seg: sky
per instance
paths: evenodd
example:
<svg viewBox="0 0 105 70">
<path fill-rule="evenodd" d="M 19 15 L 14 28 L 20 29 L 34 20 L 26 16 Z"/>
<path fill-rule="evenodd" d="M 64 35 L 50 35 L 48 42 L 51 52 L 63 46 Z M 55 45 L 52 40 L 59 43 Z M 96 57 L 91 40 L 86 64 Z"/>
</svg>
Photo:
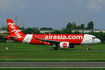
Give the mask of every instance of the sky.
<svg viewBox="0 0 105 70">
<path fill-rule="evenodd" d="M 0 26 L 1 28 L 3 22 L 3 26 L 4 25 L 8 24 L 6 23 L 6 19 L 12 19 L 15 23 L 15 17 L 17 17 L 17 25 L 22 24 L 20 23 L 24 23 L 24 26 L 25 28 L 30 27 L 39 27 L 37 28 L 46 27 L 52 27 L 54 29 L 60 29 L 65 28 L 68 23 L 68 22 L 72 22 L 71 23 L 75 21 L 76 25 L 79 25 L 83 23 L 85 24 L 85 27 L 87 27 L 87 23 L 90 21 L 93 21 L 94 23 L 94 29 L 105 29 L 105 0 L 0 0 Z"/>
</svg>

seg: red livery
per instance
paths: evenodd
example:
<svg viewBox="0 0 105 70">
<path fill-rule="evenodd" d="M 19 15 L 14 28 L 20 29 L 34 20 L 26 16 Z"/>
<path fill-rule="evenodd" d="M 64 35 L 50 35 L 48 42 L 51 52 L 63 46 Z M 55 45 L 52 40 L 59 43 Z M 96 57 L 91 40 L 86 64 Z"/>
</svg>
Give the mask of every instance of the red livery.
<svg viewBox="0 0 105 70">
<path fill-rule="evenodd" d="M 74 48 L 74 45 L 78 45 L 83 44 L 83 45 L 96 44 L 101 42 L 101 40 L 97 38 L 95 37 L 97 36 L 86 34 L 32 34 L 34 33 L 30 34 L 24 34 L 16 25 L 11 19 L 5 19 L 7 20 L 7 24 L 9 29 L 10 35 L 5 36 L 5 38 L 17 41 L 24 43 L 34 44 L 41 45 L 53 45 L 52 49 L 54 50 L 58 50 L 58 47 L 63 48 Z M 55 46 L 57 47 L 54 47 Z"/>
</svg>

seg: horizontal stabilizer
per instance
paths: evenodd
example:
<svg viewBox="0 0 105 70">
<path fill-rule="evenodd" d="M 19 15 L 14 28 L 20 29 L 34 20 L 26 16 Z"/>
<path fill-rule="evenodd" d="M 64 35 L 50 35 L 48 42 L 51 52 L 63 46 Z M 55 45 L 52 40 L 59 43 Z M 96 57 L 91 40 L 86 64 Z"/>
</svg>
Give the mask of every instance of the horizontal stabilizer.
<svg viewBox="0 0 105 70">
<path fill-rule="evenodd" d="M 4 37 L 7 38 L 7 36 L 9 40 L 9 38 L 12 39 L 17 39 L 17 37 L 8 35 Z"/>
</svg>

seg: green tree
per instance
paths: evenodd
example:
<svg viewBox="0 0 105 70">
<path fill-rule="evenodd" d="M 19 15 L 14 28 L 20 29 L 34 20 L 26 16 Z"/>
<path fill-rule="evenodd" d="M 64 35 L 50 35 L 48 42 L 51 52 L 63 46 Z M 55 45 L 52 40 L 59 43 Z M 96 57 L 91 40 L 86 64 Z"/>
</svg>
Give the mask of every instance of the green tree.
<svg viewBox="0 0 105 70">
<path fill-rule="evenodd" d="M 0 29 L 2 30 L 6 30 L 6 29 L 5 25 L 4 27 L 1 27 Z"/>
<path fill-rule="evenodd" d="M 75 28 L 77 27 L 75 21 L 73 21 L 72 26 L 73 29 L 77 29 Z"/>
<path fill-rule="evenodd" d="M 38 27 L 37 27 L 33 27 L 33 29 L 35 32 L 33 33 L 38 34 L 40 33 L 40 31 Z"/>
<path fill-rule="evenodd" d="M 81 24 L 81 28 L 84 29 L 85 25 L 83 24 Z"/>
<path fill-rule="evenodd" d="M 0 35 L 0 43 L 5 43 L 7 41 L 5 40 L 3 35 Z"/>
<path fill-rule="evenodd" d="M 47 30 L 53 30 L 53 28 L 48 27 Z"/>
<path fill-rule="evenodd" d="M 66 24 L 66 28 L 71 28 L 72 26 L 71 22 L 68 22 L 67 26 Z"/>
<path fill-rule="evenodd" d="M 21 31 L 24 31 L 26 29 L 23 27 L 21 27 Z"/>
<path fill-rule="evenodd" d="M 42 27 L 42 28 L 39 29 L 41 30 L 46 30 L 46 27 Z"/>
<path fill-rule="evenodd" d="M 49 27 L 44 27 L 40 28 L 40 30 L 53 30 L 53 28 Z"/>
<path fill-rule="evenodd" d="M 55 34 L 61 34 L 61 31 L 59 30 L 54 30 L 50 33 Z"/>
<path fill-rule="evenodd" d="M 71 29 L 72 28 L 63 28 L 61 31 L 62 34 L 72 34 Z"/>
<path fill-rule="evenodd" d="M 39 34 L 40 33 L 39 28 L 35 27 L 31 28 L 27 28 L 25 29 L 23 28 L 22 32 L 26 34 L 32 34 L 30 33 Z"/>
<path fill-rule="evenodd" d="M 77 25 L 75 29 L 81 29 L 82 28 L 79 24 L 78 27 Z"/>
<path fill-rule="evenodd" d="M 27 34 L 31 34 L 31 32 L 35 33 L 35 32 L 32 28 L 28 28 L 24 30 L 23 29 L 23 33 Z"/>
<path fill-rule="evenodd" d="M 89 21 L 91 22 L 87 23 L 87 29 L 93 29 L 94 28 L 94 24 L 93 21 Z"/>
<path fill-rule="evenodd" d="M 66 34 L 67 28 L 62 28 L 61 32 L 62 34 Z"/>
</svg>

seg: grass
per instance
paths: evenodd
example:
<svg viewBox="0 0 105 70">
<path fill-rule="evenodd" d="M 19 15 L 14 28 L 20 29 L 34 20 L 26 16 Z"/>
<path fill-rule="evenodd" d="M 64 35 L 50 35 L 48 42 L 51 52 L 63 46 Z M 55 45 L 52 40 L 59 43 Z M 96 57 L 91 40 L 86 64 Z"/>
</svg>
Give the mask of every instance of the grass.
<svg viewBox="0 0 105 70">
<path fill-rule="evenodd" d="M 46 45 L 34 45 L 30 44 L 18 43 L 0 43 L 0 50 L 5 50 L 6 46 L 7 48 L 8 46 L 9 50 L 14 49 L 21 49 L 19 50 L 28 49 L 28 50 L 31 49 L 35 49 L 33 50 L 38 49 L 46 49 L 44 50 L 49 49 L 50 50 L 52 46 Z M 89 45 L 89 49 L 92 50 L 105 50 L 105 44 L 98 44 L 94 45 Z M 75 45 L 75 48 L 70 48 L 65 50 L 86 50 L 86 45 Z"/>
<path fill-rule="evenodd" d="M 45 50 L 51 50 L 51 47 L 53 46 L 45 45 L 34 45 L 30 44 L 18 43 L 0 43 L 0 50 L 5 50 L 7 46 L 9 50 L 42 50 L 40 49 Z M 92 50 L 105 50 L 105 44 L 98 44 L 94 45 L 89 45 L 89 49 Z M 59 48 L 59 50 L 72 50 L 70 51 L 79 50 L 86 50 L 86 45 L 75 45 L 75 47 L 74 48 L 62 49 Z"/>
<path fill-rule="evenodd" d="M 86 50 L 86 46 L 84 45 L 76 45 L 75 48 L 71 49 L 72 48 L 68 49 L 61 49 L 53 51 L 51 49 L 52 46 L 42 45 L 32 45 L 28 44 L 16 43 L 0 43 L 0 61 L 105 61 L 105 51 L 83 51 Z M 91 45 L 89 46 L 90 50 L 105 50 L 105 44 L 99 44 L 95 45 Z M 9 48 L 6 52 L 5 47 L 8 47 Z"/>
<path fill-rule="evenodd" d="M 18 52 L 14 51 L 7 51 L 5 52 L 1 52 L 0 55 L 1 53 L 0 60 L 1 61 L 105 61 L 105 52 L 97 52 L 93 51 L 95 52 L 91 51 L 86 52 L 88 51 L 16 51 Z"/>
</svg>

